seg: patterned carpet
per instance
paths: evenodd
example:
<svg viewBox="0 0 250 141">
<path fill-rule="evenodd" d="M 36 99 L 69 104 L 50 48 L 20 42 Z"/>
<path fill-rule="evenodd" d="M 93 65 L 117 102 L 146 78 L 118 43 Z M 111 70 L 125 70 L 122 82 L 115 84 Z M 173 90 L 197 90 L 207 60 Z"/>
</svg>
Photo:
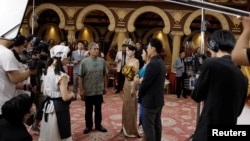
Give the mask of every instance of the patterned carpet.
<svg viewBox="0 0 250 141">
<path fill-rule="evenodd" d="M 122 115 L 121 117 L 122 105 L 122 94 L 116 94 L 110 89 L 109 93 L 104 95 L 103 114 L 103 118 L 102 125 L 109 130 L 105 133 L 99 132 L 94 130 L 88 134 L 83 134 L 83 129 L 85 128 L 84 111 L 84 102 L 79 99 L 71 103 L 71 113 L 72 127 L 73 137 L 74 141 L 138 141 L 142 138 L 127 138 L 123 137 L 120 133 L 121 127 L 121 123 Z M 162 141 L 184 141 L 188 139 L 195 129 L 196 121 L 197 104 L 192 100 L 191 101 L 190 97 L 187 99 L 181 98 L 177 100 L 176 95 L 168 94 L 170 95 L 165 95 L 165 106 L 163 107 L 162 118 L 163 128 L 162 137 Z M 38 136 L 33 135 L 34 141 L 37 141 Z"/>
</svg>

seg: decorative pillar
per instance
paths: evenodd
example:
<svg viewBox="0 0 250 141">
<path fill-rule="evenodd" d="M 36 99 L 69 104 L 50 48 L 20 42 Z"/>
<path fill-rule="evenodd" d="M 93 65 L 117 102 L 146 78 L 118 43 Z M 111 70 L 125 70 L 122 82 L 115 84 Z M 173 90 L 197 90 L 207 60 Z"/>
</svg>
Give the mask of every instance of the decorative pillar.
<svg viewBox="0 0 250 141">
<path fill-rule="evenodd" d="M 118 49 L 119 50 L 123 49 L 122 48 L 122 45 L 125 38 L 129 38 L 129 36 L 126 28 L 116 28 L 115 30 L 116 34 L 115 32 L 116 35 L 113 40 L 112 43 L 114 42 L 117 43 Z M 115 38 L 116 36 L 116 40 Z M 114 41 L 115 40 L 117 41 Z"/>
<path fill-rule="evenodd" d="M 64 29 L 64 30 L 68 31 L 68 33 L 67 37 L 68 43 L 74 43 L 76 41 L 75 34 L 76 30 L 74 26 L 72 25 L 67 25 L 69 26 L 65 26 Z"/>
<path fill-rule="evenodd" d="M 185 34 L 181 31 L 173 31 L 172 30 L 171 35 L 173 35 L 173 48 L 172 59 L 171 68 L 171 72 L 175 72 L 174 73 L 176 72 L 175 68 L 173 68 L 173 66 L 175 59 L 179 56 L 179 52 L 181 47 L 181 37 Z"/>
<path fill-rule="evenodd" d="M 73 29 L 69 30 L 68 31 L 68 35 L 67 36 L 68 42 L 73 43 L 76 41 L 75 36 L 75 30 L 71 30 Z"/>
</svg>

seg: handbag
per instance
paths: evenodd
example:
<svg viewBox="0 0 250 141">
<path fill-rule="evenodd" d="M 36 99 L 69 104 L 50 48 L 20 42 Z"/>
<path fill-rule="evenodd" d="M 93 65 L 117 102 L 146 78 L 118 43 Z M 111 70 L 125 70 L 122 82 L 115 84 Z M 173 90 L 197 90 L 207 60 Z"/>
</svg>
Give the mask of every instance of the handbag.
<svg viewBox="0 0 250 141">
<path fill-rule="evenodd" d="M 132 81 L 137 72 L 135 68 L 133 66 L 129 66 L 125 65 L 122 69 L 122 74 L 126 77 L 127 77 L 129 81 Z"/>
</svg>

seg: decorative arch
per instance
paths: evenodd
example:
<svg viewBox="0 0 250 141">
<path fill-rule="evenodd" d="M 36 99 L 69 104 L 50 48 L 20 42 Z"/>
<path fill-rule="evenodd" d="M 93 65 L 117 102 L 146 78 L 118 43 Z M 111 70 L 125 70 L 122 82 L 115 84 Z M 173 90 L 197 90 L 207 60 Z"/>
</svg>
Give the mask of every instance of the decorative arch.
<svg viewBox="0 0 250 141">
<path fill-rule="evenodd" d="M 187 19 L 184 25 L 183 30 L 184 28 L 184 33 L 185 35 L 189 35 L 191 32 L 191 31 L 190 27 L 193 20 L 197 17 L 201 15 L 201 11 L 199 10 L 197 10 L 193 12 Z M 220 22 L 222 26 L 222 29 L 229 29 L 229 24 L 224 15 L 216 12 L 210 11 L 205 11 L 206 16 L 207 15 L 210 15 L 216 17 Z"/>
<path fill-rule="evenodd" d="M 154 28 L 152 29 L 145 34 L 142 41 L 143 44 L 147 44 L 148 40 L 146 39 L 149 39 L 150 35 L 151 35 L 157 31 L 161 31 L 163 29 L 159 28 Z"/>
<path fill-rule="evenodd" d="M 46 23 L 48 24 L 43 24 L 39 29 L 37 33 L 37 36 L 40 37 L 41 37 L 43 38 L 45 37 L 42 37 L 42 33 L 47 29 L 51 27 L 52 26 L 56 28 L 56 31 L 58 31 L 58 35 L 60 36 L 57 36 L 53 37 L 57 40 L 54 40 L 57 44 L 61 39 L 60 33 L 61 35 L 60 30 L 56 24 L 52 23 Z M 49 41 L 49 39 L 47 38 L 44 39 L 48 39 L 45 41 Z"/>
<path fill-rule="evenodd" d="M 188 35 L 183 39 L 182 46 L 185 46 L 185 44 L 188 40 L 189 38 L 196 34 L 201 33 L 201 31 L 199 30 L 194 30 L 196 31 L 192 31 L 192 33 Z"/>
<path fill-rule="evenodd" d="M 105 42 L 112 42 L 110 41 L 112 34 L 115 32 L 112 31 L 108 31 L 105 36 L 104 41 Z"/>
<path fill-rule="evenodd" d="M 83 23 L 82 23 L 89 12 L 90 13 L 91 11 L 95 11 L 98 10 L 103 12 L 108 16 L 110 23 L 108 27 L 109 31 L 114 31 L 115 27 L 115 19 L 111 11 L 111 10 L 104 6 L 99 4 L 94 4 L 89 6 L 88 6 L 82 9 L 78 16 L 76 20 L 76 28 L 79 30 L 83 28 Z"/>
<path fill-rule="evenodd" d="M 134 24 L 137 18 L 142 14 L 148 12 L 152 12 L 158 14 L 163 20 L 165 27 L 163 28 L 163 32 L 166 34 L 170 32 L 170 21 L 168 17 L 165 12 L 161 9 L 157 7 L 153 6 L 146 6 L 142 7 L 133 12 L 128 21 L 127 27 L 129 32 L 134 32 L 135 30 Z"/>
<path fill-rule="evenodd" d="M 59 28 L 63 29 L 65 26 L 65 17 L 62 11 L 57 5 L 48 3 L 44 3 L 46 4 L 42 4 L 37 7 L 36 6 L 35 13 L 38 15 L 40 15 L 42 12 L 47 10 L 50 9 L 54 11 L 58 14 L 60 20 L 59 27 Z M 32 13 L 29 19 L 29 24 L 31 28 L 32 22 Z M 36 26 L 38 25 L 38 24 L 36 20 L 34 22 L 35 27 Z"/>
<path fill-rule="evenodd" d="M 95 38 L 94 37 L 94 41 L 99 41 L 100 38 L 98 33 L 96 29 L 89 25 L 84 25 L 87 27 L 92 30 L 93 33 Z"/>
</svg>

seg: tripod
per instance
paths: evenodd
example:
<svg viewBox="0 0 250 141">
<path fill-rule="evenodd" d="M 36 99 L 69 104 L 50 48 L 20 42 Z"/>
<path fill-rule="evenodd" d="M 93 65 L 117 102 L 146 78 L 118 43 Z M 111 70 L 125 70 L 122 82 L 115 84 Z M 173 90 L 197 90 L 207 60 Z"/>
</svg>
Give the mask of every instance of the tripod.
<svg viewBox="0 0 250 141">
<path fill-rule="evenodd" d="M 196 121 L 196 127 L 198 125 L 199 117 L 200 117 L 201 103 L 198 103 L 197 108 Z M 193 137 L 194 133 L 191 135 L 190 136 L 186 141 L 191 141 L 191 140 Z"/>
<path fill-rule="evenodd" d="M 196 81 L 196 78 L 200 77 L 199 76 L 198 74 L 195 78 L 193 75 L 190 79 L 189 84 L 190 82 L 190 88 L 192 91 L 193 92 Z M 197 127 L 199 120 L 201 109 L 201 102 L 199 102 L 197 106 L 196 122 L 196 127 Z M 191 141 L 191 140 L 193 137 L 194 133 L 186 140 L 187 141 Z"/>
</svg>

